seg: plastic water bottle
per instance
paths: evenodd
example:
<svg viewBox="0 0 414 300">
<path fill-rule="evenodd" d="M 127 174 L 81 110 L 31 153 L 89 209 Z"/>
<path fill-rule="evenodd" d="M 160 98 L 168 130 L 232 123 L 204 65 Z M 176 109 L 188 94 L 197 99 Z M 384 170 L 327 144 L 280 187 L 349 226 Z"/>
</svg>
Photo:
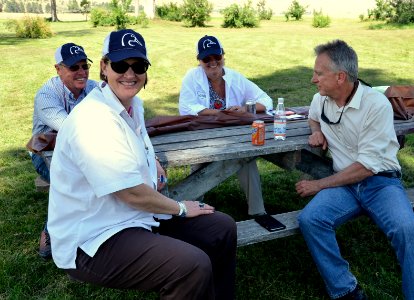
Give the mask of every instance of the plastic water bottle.
<svg viewBox="0 0 414 300">
<path fill-rule="evenodd" d="M 277 140 L 285 140 L 286 138 L 286 123 L 287 125 L 286 119 L 286 115 L 284 105 L 284 98 L 278 98 L 278 102 L 277 107 L 275 111 L 274 118 L 274 139 Z"/>
</svg>

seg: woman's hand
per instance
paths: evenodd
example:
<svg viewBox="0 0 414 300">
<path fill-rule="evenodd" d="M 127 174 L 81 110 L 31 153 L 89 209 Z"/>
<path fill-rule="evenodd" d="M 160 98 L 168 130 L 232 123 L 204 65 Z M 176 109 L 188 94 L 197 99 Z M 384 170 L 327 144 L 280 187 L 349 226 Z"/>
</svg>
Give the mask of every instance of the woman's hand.
<svg viewBox="0 0 414 300">
<path fill-rule="evenodd" d="M 231 106 L 225 110 L 232 111 L 239 111 L 243 112 L 241 111 L 246 111 L 246 108 L 245 107 L 237 106 Z"/>
<path fill-rule="evenodd" d="M 215 209 L 215 208 L 207 204 L 197 201 L 191 201 L 185 200 L 183 202 L 187 209 L 187 212 L 186 217 L 190 217 L 188 218 L 195 217 L 201 215 L 210 214 L 214 213 Z"/>
<path fill-rule="evenodd" d="M 165 170 L 162 167 L 158 160 L 156 160 L 157 174 L 157 191 L 161 191 L 165 186 L 167 181 L 167 178 Z"/>
</svg>

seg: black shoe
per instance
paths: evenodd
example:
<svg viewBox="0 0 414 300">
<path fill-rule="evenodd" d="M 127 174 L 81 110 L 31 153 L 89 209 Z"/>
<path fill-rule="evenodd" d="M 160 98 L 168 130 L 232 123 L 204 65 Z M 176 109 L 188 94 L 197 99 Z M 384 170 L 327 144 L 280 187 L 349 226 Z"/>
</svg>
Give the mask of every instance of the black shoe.
<svg viewBox="0 0 414 300">
<path fill-rule="evenodd" d="M 50 237 L 47 231 L 48 230 L 43 230 L 41 234 L 39 245 L 39 255 L 44 259 L 50 259 L 52 258 L 52 254 L 50 241 Z"/>
<path fill-rule="evenodd" d="M 347 294 L 339 298 L 336 299 L 338 300 L 367 300 L 368 298 L 361 287 L 358 284 L 355 289 Z"/>
</svg>

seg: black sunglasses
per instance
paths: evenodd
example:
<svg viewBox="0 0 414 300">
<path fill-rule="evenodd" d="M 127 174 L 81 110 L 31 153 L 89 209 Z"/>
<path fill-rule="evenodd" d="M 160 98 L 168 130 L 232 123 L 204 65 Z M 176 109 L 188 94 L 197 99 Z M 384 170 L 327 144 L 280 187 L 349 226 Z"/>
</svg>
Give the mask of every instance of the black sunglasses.
<svg viewBox="0 0 414 300">
<path fill-rule="evenodd" d="M 70 71 L 75 72 L 79 70 L 81 68 L 86 71 L 90 69 L 91 64 L 87 63 L 88 64 L 77 65 L 67 66 L 63 64 L 60 64 L 63 66 L 69 69 Z"/>
<path fill-rule="evenodd" d="M 218 62 L 222 60 L 223 55 L 210 55 L 202 59 L 203 62 L 207 64 L 208 63 L 213 60 Z"/>
<path fill-rule="evenodd" d="M 118 62 L 110 62 L 112 70 L 119 74 L 123 74 L 124 73 L 131 67 L 134 73 L 137 74 L 144 74 L 148 70 L 149 64 L 145 61 L 138 61 L 131 64 L 129 64 L 125 61 L 120 61 Z"/>
<path fill-rule="evenodd" d="M 324 112 L 324 109 L 325 103 L 327 99 L 326 97 L 323 104 L 323 106 L 321 116 L 322 121 L 323 121 L 328 124 L 331 125 L 335 125 L 340 123 L 344 110 L 344 109 L 346 105 L 344 105 L 339 118 L 338 121 L 334 122 L 330 121 L 326 116 Z"/>
</svg>

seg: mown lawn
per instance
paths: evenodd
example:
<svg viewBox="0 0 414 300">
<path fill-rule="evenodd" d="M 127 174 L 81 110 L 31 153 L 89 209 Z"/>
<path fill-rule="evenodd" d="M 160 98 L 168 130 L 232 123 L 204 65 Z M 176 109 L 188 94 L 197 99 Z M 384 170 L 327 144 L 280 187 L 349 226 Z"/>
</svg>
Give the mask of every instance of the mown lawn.
<svg viewBox="0 0 414 300">
<path fill-rule="evenodd" d="M 337 38 L 346 40 L 358 52 L 360 64 L 360 77 L 373 85 L 414 84 L 412 66 L 414 59 L 414 29 L 368 30 L 369 23 L 362 23 L 357 20 L 334 19 L 330 28 L 313 29 L 310 18 L 300 22 L 285 22 L 282 18 L 262 23 L 259 29 L 225 29 L 220 27 L 222 19 L 213 19 L 206 28 L 187 28 L 178 23 L 155 20 L 146 28 L 132 27 L 146 38 L 151 65 L 147 88 L 139 94 L 144 99 L 147 118 L 157 115 L 176 115 L 181 80 L 187 70 L 196 65 L 195 42 L 206 33 L 216 35 L 224 45 L 227 66 L 238 70 L 262 87 L 273 99 L 284 97 L 287 106 L 308 105 L 316 90 L 310 83 L 314 59 L 313 48 L 318 44 Z M 0 20 L 0 231 L 0 299 L 158 299 L 156 294 L 131 291 L 110 290 L 70 281 L 51 261 L 44 262 L 37 256 L 38 240 L 47 212 L 47 193 L 35 191 L 33 181 L 36 176 L 24 146 L 31 134 L 34 93 L 47 79 L 54 75 L 54 51 L 59 45 L 71 41 L 82 45 L 94 63 L 91 72 L 91 79 L 98 79 L 98 68 L 103 39 L 112 28 L 93 28 L 87 22 L 63 22 L 51 25 L 55 36 L 45 40 L 29 40 L 16 38 L 4 28 L 5 20 Z M 237 299 L 327 299 L 323 284 L 300 235 L 240 248 L 238 252 L 237 287 Z M 344 256 L 350 261 L 352 270 L 372 299 L 402 299 L 400 270 L 393 251 L 383 234 L 365 217 L 342 226 L 339 230 L 338 239 Z M 259 164 L 266 206 L 269 212 L 276 213 L 302 208 L 309 199 L 302 199 L 296 195 L 293 184 L 303 176 L 300 172 L 288 172 L 260 160 Z M 236 179 L 232 177 L 206 195 L 205 200 L 239 220 L 246 219 L 247 208 Z M 410 135 L 406 147 L 398 153 L 404 172 L 404 184 L 414 186 L 414 138 Z M 181 177 L 186 168 L 170 169 L 170 176 Z"/>
</svg>

